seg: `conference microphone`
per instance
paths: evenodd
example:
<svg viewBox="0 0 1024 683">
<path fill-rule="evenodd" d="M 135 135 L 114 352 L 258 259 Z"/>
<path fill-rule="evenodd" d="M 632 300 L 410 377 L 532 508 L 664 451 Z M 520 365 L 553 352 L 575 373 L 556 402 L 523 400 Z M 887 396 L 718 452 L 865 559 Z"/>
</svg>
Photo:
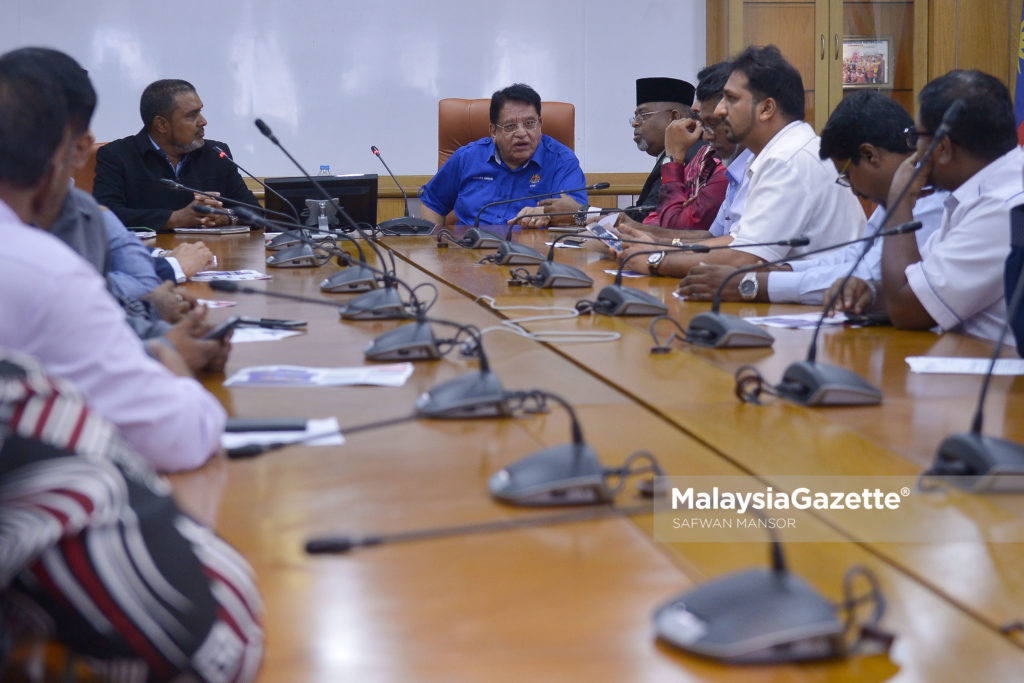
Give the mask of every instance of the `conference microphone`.
<svg viewBox="0 0 1024 683">
<path fill-rule="evenodd" d="M 182 184 L 172 179 L 166 178 L 160 178 L 158 182 L 172 189 L 186 191 L 213 199 L 220 202 L 227 202 L 233 205 L 247 208 L 258 211 L 264 211 L 284 218 L 290 220 L 292 216 L 278 212 L 266 209 L 260 206 L 229 197 L 209 192 L 196 189 Z M 225 212 L 225 215 L 231 216 L 231 212 Z"/>
<path fill-rule="evenodd" d="M 392 286 L 368 292 L 342 305 L 325 300 L 257 289 L 250 287 L 239 286 L 236 282 L 217 280 L 209 282 L 211 288 L 220 291 L 256 294 L 302 302 L 335 307 L 341 318 L 358 320 L 403 319 L 414 317 L 415 310 L 422 306 L 412 293 L 410 303 L 403 302 L 397 290 Z"/>
<path fill-rule="evenodd" d="M 511 241 L 514 224 L 510 223 L 507 228 L 504 240 L 498 246 L 498 250 L 493 259 L 487 258 L 501 265 L 522 265 L 537 264 L 544 261 L 544 256 L 536 250 L 528 246 Z M 552 196 L 564 194 L 569 194 L 583 190 L 587 191 L 605 189 L 611 185 L 606 182 L 595 184 L 586 188 L 576 189 L 558 193 L 548 193 L 547 196 Z M 482 208 L 481 212 L 489 206 L 518 201 L 514 199 L 495 202 Z M 537 195 L 526 199 L 540 198 L 546 195 Z M 478 223 L 480 214 L 478 212 L 477 221 Z"/>
<path fill-rule="evenodd" d="M 884 615 L 885 599 L 876 576 L 865 567 L 857 565 L 848 569 L 843 578 L 844 600 L 837 605 L 827 599 L 807 582 L 787 569 L 780 540 L 759 511 L 751 510 L 770 534 L 770 568 L 738 571 L 701 584 L 672 598 L 657 608 L 652 616 L 654 629 L 658 638 L 681 650 L 726 663 L 742 665 L 821 660 L 845 657 L 856 651 L 869 639 L 881 644 L 887 650 L 896 638 L 877 627 Z M 858 629 L 860 637 L 849 647 L 844 637 L 855 618 L 855 607 L 868 601 L 874 606 L 870 616 Z M 853 596 L 854 580 L 861 576 L 869 586 L 869 592 Z M 846 611 L 844 620 L 839 618 L 838 610 Z"/>
<path fill-rule="evenodd" d="M 305 543 L 305 551 L 310 554 L 335 554 L 346 553 L 354 549 L 402 543 L 533 528 L 541 528 L 579 522 L 584 522 L 615 517 L 626 517 L 650 513 L 650 503 L 627 507 L 603 506 L 552 514 L 535 515 L 507 520 L 431 528 L 385 534 L 334 536 L 328 536 L 310 539 Z"/>
<path fill-rule="evenodd" d="M 294 445 L 301 445 L 320 439 L 337 435 L 350 435 L 354 433 L 395 425 L 416 419 L 417 415 L 413 414 L 339 429 L 331 432 L 314 434 L 293 440 L 250 444 L 233 448 L 225 449 L 225 455 L 230 459 L 246 459 L 256 457 L 260 455 Z"/>
<path fill-rule="evenodd" d="M 392 285 L 392 281 L 398 281 L 392 270 L 386 276 L 384 287 L 378 290 L 368 291 L 347 304 L 348 309 L 342 311 L 341 316 L 356 319 L 379 319 L 401 317 L 407 317 L 404 313 L 405 305 L 396 289 Z M 308 180 L 361 237 L 366 240 L 377 256 L 382 268 L 386 268 L 386 261 L 375 240 L 356 223 L 335 198 L 331 197 L 320 183 L 308 174 L 304 168 L 283 146 L 272 133 L 268 125 L 260 119 L 256 119 L 255 124 L 262 134 L 280 149 Z M 336 274 L 321 284 L 321 288 L 336 292 L 338 287 L 344 288 L 348 283 L 344 277 Z"/>
<path fill-rule="evenodd" d="M 514 269 L 509 284 L 514 285 L 530 284 L 542 288 L 584 288 L 592 286 L 594 280 L 585 272 L 573 266 L 553 260 L 557 244 L 562 241 L 579 240 L 597 240 L 607 243 L 608 238 L 595 235 L 566 233 L 558 236 L 552 240 L 545 260 L 541 262 L 536 274 L 532 275 L 523 269 Z M 616 241 L 623 243 L 634 243 L 662 247 L 666 250 L 676 250 L 681 245 L 615 237 Z M 693 251 L 703 251 L 699 248 Z"/>
<path fill-rule="evenodd" d="M 871 248 L 869 241 L 840 283 L 830 300 L 826 302 L 813 334 L 806 360 L 792 364 L 784 371 L 782 379 L 774 389 L 780 396 L 803 405 L 875 405 L 882 401 L 882 392 L 853 372 L 840 367 L 815 362 L 818 336 L 825 317 L 832 308 L 856 269 Z M 931 144 L 916 164 L 912 173 L 888 210 L 887 222 L 892 219 L 899 205 L 922 170 L 924 164 L 934 153 L 943 138 L 947 137 L 953 123 L 967 105 L 959 99 L 950 104 L 943 116 L 940 125 L 936 130 Z M 893 229 L 902 232 L 911 232 L 920 228 L 920 222 L 912 221 Z M 738 382 L 737 394 L 744 397 Z M 881 232 L 874 237 L 882 236 Z"/>
<path fill-rule="evenodd" d="M 492 475 L 488 481 L 488 490 L 493 497 L 502 502 L 522 506 L 557 506 L 610 503 L 622 487 L 627 476 L 643 472 L 652 472 L 656 475 L 663 475 L 663 471 L 652 455 L 646 452 L 639 452 L 630 456 L 623 467 L 611 471 L 603 467 L 594 451 L 584 440 L 581 426 L 573 408 L 564 398 L 544 390 L 511 393 L 510 398 L 524 402 L 533 400 L 537 405 L 537 411 L 546 411 L 546 401 L 550 399 L 561 405 L 568 413 L 571 424 L 572 442 L 545 448 L 505 467 Z M 649 467 L 639 470 L 631 470 L 630 466 L 637 457 L 649 460 Z M 607 478 L 618 477 L 619 486 L 612 488 L 607 484 Z"/>
<path fill-rule="evenodd" d="M 404 205 L 404 217 L 391 219 L 378 224 L 378 228 L 386 234 L 409 234 L 416 235 L 430 233 L 436 226 L 433 222 L 427 219 L 410 217 L 408 195 L 384 160 L 379 150 L 376 146 L 371 145 L 371 152 L 380 160 L 402 194 Z"/>
<path fill-rule="evenodd" d="M 656 316 L 668 313 L 668 307 L 659 299 L 644 291 L 622 285 L 623 272 L 628 261 L 635 257 L 673 251 L 678 252 L 707 253 L 711 251 L 737 248 L 733 245 L 706 245 L 699 243 L 677 245 L 635 252 L 622 261 L 617 271 L 614 283 L 605 287 L 599 294 L 596 301 L 580 300 L 575 306 L 582 312 L 594 311 L 605 315 L 644 316 Z M 777 241 L 752 244 L 743 246 L 804 246 L 809 242 L 806 238 L 801 237 Z"/>
<path fill-rule="evenodd" d="M 496 374 L 491 371 L 483 346 L 481 333 L 474 326 L 457 326 L 471 332 L 475 342 L 470 348 L 471 353 L 479 360 L 479 369 L 440 384 L 425 392 L 416 399 L 414 406 L 416 416 L 437 419 L 449 419 L 503 417 L 513 414 L 507 394 Z M 324 306 L 336 306 L 333 302 L 296 295 L 258 289 L 227 280 L 213 280 L 207 284 L 216 291 L 259 295 Z M 417 317 L 417 322 L 428 321 L 421 316 L 422 306 L 416 301 L 414 315 L 405 312 L 404 318 Z M 378 338 L 369 346 L 380 345 L 383 351 L 383 342 Z M 346 311 L 343 306 L 338 312 L 345 318 Z M 415 300 L 415 293 L 410 293 L 411 297 Z"/>
<path fill-rule="evenodd" d="M 289 202 L 278 192 L 270 187 L 263 181 L 238 164 L 225 150 L 216 145 L 211 145 L 212 149 L 217 153 L 219 158 L 227 160 L 237 168 L 255 181 L 264 188 L 265 191 L 270 193 L 279 198 L 282 202 L 282 206 L 287 206 L 292 210 L 293 216 L 296 222 L 301 222 L 301 219 L 295 207 Z M 276 215 L 285 216 L 284 214 L 266 209 L 263 210 Z"/>
<path fill-rule="evenodd" d="M 572 189 L 495 201 L 484 205 L 477 214 L 473 226 L 466 231 L 461 239 L 455 240 L 457 244 L 466 248 L 485 249 L 497 248 L 503 241 L 509 241 L 511 226 L 505 239 L 493 233 L 479 229 L 479 223 L 482 212 L 488 208 L 493 206 L 529 200 L 546 198 L 568 193 L 606 189 L 611 184 L 603 182 L 580 188 Z M 443 234 L 438 234 L 438 245 L 443 246 Z"/>
<path fill-rule="evenodd" d="M 773 344 L 774 338 L 765 330 L 735 315 L 720 313 L 721 298 L 727 284 L 737 276 L 794 260 L 792 256 L 787 257 L 769 262 L 761 262 L 734 270 L 722 280 L 714 294 L 710 311 L 698 314 L 692 318 L 685 332 L 685 340 L 696 345 L 718 348 L 767 347 Z M 920 228 L 920 223 L 916 222 L 887 231 L 879 231 L 871 235 L 814 249 L 800 254 L 800 258 L 841 248 L 861 242 L 873 243 L 876 238 L 912 231 Z"/>
<path fill-rule="evenodd" d="M 938 446 L 935 460 L 930 468 L 922 474 L 922 479 L 929 477 L 941 477 L 962 488 L 974 492 L 1004 492 L 1024 490 L 1024 446 L 1002 438 L 983 435 L 983 408 L 995 366 L 1012 321 L 1020 310 L 1024 296 L 1024 276 L 1017 280 L 1007 307 L 1006 321 L 1003 326 L 990 359 L 989 366 L 982 383 L 970 432 L 950 435 Z M 1011 227 L 1011 246 L 1015 249 L 1024 248 L 1024 204 L 1010 209 Z"/>
</svg>

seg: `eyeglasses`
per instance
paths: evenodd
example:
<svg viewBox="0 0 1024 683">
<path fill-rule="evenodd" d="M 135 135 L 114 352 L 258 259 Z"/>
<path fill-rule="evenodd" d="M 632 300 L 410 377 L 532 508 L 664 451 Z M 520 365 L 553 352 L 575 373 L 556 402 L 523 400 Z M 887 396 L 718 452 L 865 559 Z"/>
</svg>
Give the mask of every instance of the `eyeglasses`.
<svg viewBox="0 0 1024 683">
<path fill-rule="evenodd" d="M 643 123 L 647 118 L 656 114 L 668 112 L 672 111 L 672 109 L 665 110 L 661 110 L 648 112 L 642 112 L 629 118 L 629 123 L 631 126 Z"/>
<path fill-rule="evenodd" d="M 852 186 L 847 170 L 852 162 L 852 157 L 844 165 L 835 181 L 836 184 L 842 187 L 848 188 Z"/>
<path fill-rule="evenodd" d="M 916 130 L 913 126 L 904 129 L 903 132 L 907 144 L 911 149 L 916 148 L 919 137 L 930 137 L 934 134 L 930 132 L 920 131 Z"/>
<path fill-rule="evenodd" d="M 520 126 L 527 131 L 532 131 L 540 125 L 541 121 L 540 119 L 529 119 L 519 122 L 513 122 L 502 124 L 494 124 L 496 128 L 507 134 L 511 134 L 517 131 Z"/>
</svg>

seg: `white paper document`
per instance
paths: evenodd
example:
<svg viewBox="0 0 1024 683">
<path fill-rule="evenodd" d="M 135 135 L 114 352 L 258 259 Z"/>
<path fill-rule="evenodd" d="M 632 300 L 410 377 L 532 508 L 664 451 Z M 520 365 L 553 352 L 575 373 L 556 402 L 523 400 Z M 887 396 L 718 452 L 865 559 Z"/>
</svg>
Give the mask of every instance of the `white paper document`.
<svg viewBox="0 0 1024 683">
<path fill-rule="evenodd" d="M 230 340 L 232 344 L 253 342 L 274 341 L 301 334 L 302 332 L 291 330 L 254 327 L 241 326 L 235 328 L 233 332 Z"/>
<path fill-rule="evenodd" d="M 224 386 L 236 387 L 241 386 L 282 387 L 289 386 L 303 387 L 368 385 L 398 387 L 403 385 L 413 372 L 412 362 L 356 367 L 325 368 L 284 365 L 255 366 L 241 369 L 225 381 Z"/>
<path fill-rule="evenodd" d="M 820 311 L 812 313 L 745 317 L 744 321 L 757 325 L 768 327 L 796 329 L 812 329 L 817 325 L 821 315 Z M 843 325 L 846 321 L 846 316 L 842 312 L 824 319 L 821 326 Z"/>
<path fill-rule="evenodd" d="M 192 276 L 189 280 L 197 282 L 220 280 L 237 281 L 252 280 L 271 279 L 271 275 L 254 270 L 237 270 L 235 271 L 201 271 Z"/>
<path fill-rule="evenodd" d="M 987 373 L 991 358 L 936 357 L 932 356 L 910 356 L 905 359 L 912 372 L 926 374 L 960 374 L 983 375 Z M 1024 375 L 1024 358 L 998 358 L 992 374 L 1004 376 Z"/>
<path fill-rule="evenodd" d="M 250 445 L 264 445 L 274 443 L 291 443 L 302 440 L 304 445 L 314 446 L 327 445 L 340 445 L 344 443 L 344 438 L 339 429 L 339 425 L 336 418 L 311 419 L 307 421 L 305 430 L 230 432 L 222 433 L 221 444 L 224 449 L 232 449 Z"/>
</svg>

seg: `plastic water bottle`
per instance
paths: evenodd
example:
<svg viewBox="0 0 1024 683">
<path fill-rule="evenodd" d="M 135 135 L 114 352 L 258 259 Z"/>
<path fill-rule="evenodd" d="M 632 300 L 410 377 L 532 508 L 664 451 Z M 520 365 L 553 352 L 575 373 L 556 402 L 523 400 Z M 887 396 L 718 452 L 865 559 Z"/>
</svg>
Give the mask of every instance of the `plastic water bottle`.
<svg viewBox="0 0 1024 683">
<path fill-rule="evenodd" d="M 331 176 L 330 168 L 329 164 L 322 164 L 319 168 L 319 176 Z"/>
</svg>

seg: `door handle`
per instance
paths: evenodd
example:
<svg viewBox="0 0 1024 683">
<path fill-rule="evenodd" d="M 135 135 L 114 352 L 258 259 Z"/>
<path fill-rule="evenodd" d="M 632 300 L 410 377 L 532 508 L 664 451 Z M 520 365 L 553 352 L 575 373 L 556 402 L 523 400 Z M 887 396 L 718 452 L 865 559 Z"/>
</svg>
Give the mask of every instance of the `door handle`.
<svg viewBox="0 0 1024 683">
<path fill-rule="evenodd" d="M 835 51 L 835 55 L 834 59 L 838 60 L 840 52 L 839 51 L 839 41 L 838 34 L 834 34 Z"/>
<path fill-rule="evenodd" d="M 825 59 L 825 38 L 824 34 L 820 34 L 821 48 L 821 52 L 820 59 L 823 60 Z"/>
</svg>

